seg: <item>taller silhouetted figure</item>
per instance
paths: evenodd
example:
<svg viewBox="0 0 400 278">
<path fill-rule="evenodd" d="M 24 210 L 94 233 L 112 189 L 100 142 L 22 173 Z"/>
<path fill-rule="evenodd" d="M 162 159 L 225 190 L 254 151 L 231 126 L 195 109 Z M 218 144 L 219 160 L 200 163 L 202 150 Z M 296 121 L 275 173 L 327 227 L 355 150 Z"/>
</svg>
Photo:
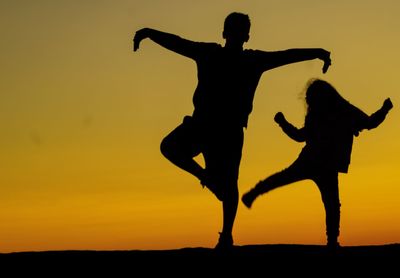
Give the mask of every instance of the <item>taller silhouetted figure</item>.
<svg viewBox="0 0 400 278">
<path fill-rule="evenodd" d="M 327 70 L 330 64 L 330 53 L 322 48 L 304 49 L 293 49 L 271 52 L 256 50 L 245 50 L 242 45 L 249 40 L 250 22 L 248 15 L 234 12 L 228 15 L 224 22 L 224 29 L 222 35 L 225 40 L 225 46 L 215 43 L 194 42 L 175 35 L 148 28 L 137 31 L 134 38 L 134 51 L 138 50 L 141 41 L 147 38 L 170 50 L 194 60 L 197 65 L 198 84 L 193 97 L 194 111 L 191 116 L 185 116 L 182 123 L 161 141 L 161 151 L 164 156 L 177 166 L 197 177 L 202 185 L 207 187 L 223 203 L 223 226 L 216 249 L 230 249 L 233 245 L 232 231 L 237 210 L 239 195 L 237 182 L 242 151 L 244 133 L 243 128 L 247 127 L 248 117 L 252 110 L 252 103 L 259 80 L 265 71 L 289 64 L 307 60 L 320 59 L 324 61 L 323 72 Z M 206 164 L 204 168 L 196 162 L 193 158 L 201 153 Z"/>
<path fill-rule="evenodd" d="M 243 202 L 249 209 L 257 197 L 279 187 L 302 180 L 309 179 L 315 182 L 320 191 L 326 214 L 326 224 L 327 246 L 334 249 L 340 246 L 338 241 L 340 221 L 340 204 L 338 182 L 338 172 L 347 173 L 350 161 L 354 136 L 358 136 L 359 132 L 365 129 L 373 129 L 380 125 L 393 106 L 389 98 L 385 100 L 381 108 L 369 116 L 343 98 L 332 85 L 325 81 L 317 79 L 308 84 L 305 97 L 307 108 L 304 126 L 299 129 L 290 124 L 281 112 L 276 113 L 275 120 L 286 134 L 293 140 L 306 143 L 299 156 L 289 167 L 261 181 L 241 198 Z"/>
</svg>

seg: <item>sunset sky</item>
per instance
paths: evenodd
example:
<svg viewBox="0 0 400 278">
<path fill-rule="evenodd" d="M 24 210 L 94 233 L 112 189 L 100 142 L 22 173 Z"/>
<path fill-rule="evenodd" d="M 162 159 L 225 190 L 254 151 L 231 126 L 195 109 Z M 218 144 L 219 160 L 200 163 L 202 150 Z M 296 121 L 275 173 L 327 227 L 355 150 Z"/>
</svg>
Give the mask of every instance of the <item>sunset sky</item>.
<svg viewBox="0 0 400 278">
<path fill-rule="evenodd" d="M 328 81 L 348 100 L 368 114 L 375 112 L 389 96 L 395 106 L 381 126 L 371 131 L 364 131 L 355 139 L 349 173 L 339 176 L 342 211 L 340 243 L 344 245 L 386 244 L 400 242 L 400 16 L 400 0 L 352 0 L 348 1 L 292 0 L 211 0 L 195 1 L 173 0 L 67 0 L 5 0 L 0 2 L 0 252 L 78 249 L 113 250 L 150 249 L 171 249 L 187 247 L 214 247 L 222 227 L 221 203 L 193 177 L 174 166 L 160 154 L 159 141 L 193 111 L 192 98 L 197 81 L 195 62 L 164 49 L 148 39 L 143 41 L 138 52 L 132 52 L 132 39 L 138 28 L 149 27 L 172 33 L 191 40 L 224 43 L 222 32 L 224 18 L 233 11 L 247 13 L 251 19 L 250 39 L 245 48 L 273 51 L 291 48 L 322 48 L 331 51 L 332 65 L 327 74 L 322 74 L 322 61 L 314 60 L 287 66 L 264 73 L 257 90 L 245 137 L 239 180 L 240 195 L 260 180 L 290 165 L 297 157 L 303 145 L 288 138 L 272 120 L 276 112 L 282 111 L 289 121 L 301 128 L 306 110 L 301 94 L 309 78 L 318 77 Z M 250 211 L 240 202 L 233 234 L 236 245 L 259 244 L 325 244 L 325 214 L 318 189 L 311 181 L 302 181 L 259 197 Z"/>
</svg>

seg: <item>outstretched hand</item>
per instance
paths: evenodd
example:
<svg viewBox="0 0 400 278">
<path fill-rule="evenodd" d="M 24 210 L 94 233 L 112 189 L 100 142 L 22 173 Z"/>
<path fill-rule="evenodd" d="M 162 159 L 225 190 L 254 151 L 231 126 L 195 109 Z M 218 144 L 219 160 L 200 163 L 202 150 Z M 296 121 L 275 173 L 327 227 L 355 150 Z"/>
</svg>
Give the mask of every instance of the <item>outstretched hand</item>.
<svg viewBox="0 0 400 278">
<path fill-rule="evenodd" d="M 133 41 L 133 50 L 136 51 L 139 49 L 140 43 L 142 40 L 148 37 L 148 33 L 149 29 L 148 28 L 144 28 L 139 30 L 135 33 L 135 35 Z"/>
<path fill-rule="evenodd" d="M 274 118 L 274 121 L 279 124 L 281 124 L 286 121 L 286 120 L 282 112 L 278 112 L 278 114 L 277 112 Z"/>
<path fill-rule="evenodd" d="M 383 108 L 388 111 L 392 109 L 393 107 L 393 105 L 390 98 L 388 98 L 384 101 L 383 106 Z"/>
<path fill-rule="evenodd" d="M 325 50 L 322 51 L 324 51 L 322 56 L 321 59 L 322 61 L 323 59 L 324 63 L 322 70 L 323 73 L 326 73 L 330 65 L 331 65 L 330 52 L 329 52 Z"/>
</svg>

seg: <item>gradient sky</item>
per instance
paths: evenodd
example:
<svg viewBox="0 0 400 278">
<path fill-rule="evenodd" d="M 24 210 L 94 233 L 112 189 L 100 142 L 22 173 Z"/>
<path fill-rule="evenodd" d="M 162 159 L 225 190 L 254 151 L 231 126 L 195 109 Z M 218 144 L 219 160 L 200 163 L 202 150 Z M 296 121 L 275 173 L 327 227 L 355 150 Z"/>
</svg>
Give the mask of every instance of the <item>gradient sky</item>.
<svg viewBox="0 0 400 278">
<path fill-rule="evenodd" d="M 241 195 L 261 179 L 286 167 L 296 159 L 303 145 L 290 140 L 273 121 L 274 114 L 281 110 L 290 121 L 300 127 L 305 115 L 304 102 L 298 97 L 311 77 L 320 77 L 333 84 L 344 97 L 370 115 L 380 107 L 386 97 L 391 97 L 395 107 L 381 126 L 374 130 L 362 132 L 355 140 L 349 174 L 339 176 L 342 212 L 340 241 L 342 245 L 386 244 L 400 241 L 400 135 L 399 124 L 400 2 L 395 0 L 312 1 L 264 0 L 241 1 L 125 0 L 112 1 L 98 0 L 16 0 L 0 1 L 0 74 L 0 252 L 40 250 L 89 249 L 103 250 L 122 249 L 164 249 L 190 247 L 214 247 L 221 229 L 221 205 L 207 189 L 202 189 L 197 180 L 168 162 L 159 152 L 159 144 L 162 138 L 192 112 L 192 97 L 197 80 L 195 62 L 164 49 L 149 40 L 143 41 L 139 52 L 132 53 L 132 39 L 135 31 L 143 27 L 151 27 L 197 41 L 224 42 L 221 35 L 224 17 L 234 11 L 248 13 L 252 21 L 251 36 L 246 48 L 269 50 L 293 48 L 323 47 L 331 52 L 332 66 L 326 75 L 321 74 L 322 62 L 315 60 L 279 68 L 264 74 L 259 84 L 245 137 L 239 184 Z M 287 186 L 258 199 L 250 211 L 240 203 L 234 230 L 235 243 L 239 245 L 284 243 L 325 244 L 324 210 L 317 187 L 311 182 L 305 181 Z"/>
</svg>

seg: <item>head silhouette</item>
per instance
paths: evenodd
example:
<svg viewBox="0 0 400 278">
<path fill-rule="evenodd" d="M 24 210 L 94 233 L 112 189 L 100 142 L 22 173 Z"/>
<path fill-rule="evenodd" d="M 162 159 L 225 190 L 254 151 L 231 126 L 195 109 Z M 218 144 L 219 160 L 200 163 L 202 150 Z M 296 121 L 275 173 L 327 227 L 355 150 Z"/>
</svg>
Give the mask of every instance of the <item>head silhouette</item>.
<svg viewBox="0 0 400 278">
<path fill-rule="evenodd" d="M 243 13 L 233 12 L 227 16 L 224 22 L 223 38 L 226 39 L 227 42 L 242 45 L 249 40 L 249 36 L 250 26 L 251 25 L 249 16 Z"/>
<path fill-rule="evenodd" d="M 327 82 L 323 80 L 317 79 L 313 79 L 308 82 L 306 90 L 305 100 L 308 107 L 308 111 L 312 110 L 315 111 L 328 112 L 332 112 L 333 110 L 337 110 L 341 107 L 345 107 L 348 103 L 338 92 L 332 85 Z"/>
</svg>

